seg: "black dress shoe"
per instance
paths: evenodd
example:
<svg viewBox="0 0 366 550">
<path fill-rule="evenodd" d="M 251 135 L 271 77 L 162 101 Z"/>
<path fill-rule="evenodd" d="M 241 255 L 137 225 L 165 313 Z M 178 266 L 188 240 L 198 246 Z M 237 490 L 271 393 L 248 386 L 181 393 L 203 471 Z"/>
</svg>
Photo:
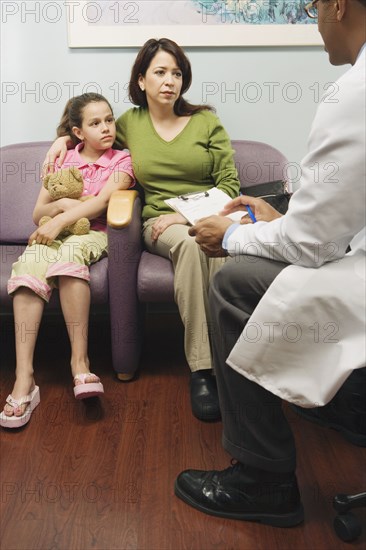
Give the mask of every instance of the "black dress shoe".
<svg viewBox="0 0 366 550">
<path fill-rule="evenodd" d="M 366 447 L 366 416 L 365 412 L 355 411 L 350 409 L 343 412 L 343 416 L 341 416 L 334 405 L 330 404 L 323 407 L 309 409 L 305 409 L 293 404 L 289 406 L 293 411 L 307 420 L 332 429 L 339 431 L 344 438 L 351 443 L 357 446 Z"/>
<path fill-rule="evenodd" d="M 219 420 L 221 417 L 216 381 L 210 370 L 202 370 L 191 373 L 190 385 L 191 405 L 194 416 L 200 420 L 207 421 L 212 421 Z"/>
<path fill-rule="evenodd" d="M 366 443 L 366 367 L 354 370 L 340 389 L 330 402 L 326 406 L 309 409 L 304 409 L 295 405 L 290 405 L 291 409 L 301 416 L 310 421 L 336 430 L 348 441 L 355 445 L 365 447 Z"/>
<path fill-rule="evenodd" d="M 291 473 L 272 473 L 250 468 L 238 463 L 222 471 L 210 471 L 186 470 L 179 475 L 175 483 L 175 494 L 189 505 L 207 514 L 225 518 L 259 522 L 279 527 L 287 527 L 294 526 L 302 522 L 304 516 L 295 474 Z"/>
</svg>

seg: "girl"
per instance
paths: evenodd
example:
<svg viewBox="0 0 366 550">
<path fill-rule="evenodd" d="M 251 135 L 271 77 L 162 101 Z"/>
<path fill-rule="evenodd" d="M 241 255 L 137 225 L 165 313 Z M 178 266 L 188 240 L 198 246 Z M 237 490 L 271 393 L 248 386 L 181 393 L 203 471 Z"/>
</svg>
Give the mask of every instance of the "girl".
<svg viewBox="0 0 366 550">
<path fill-rule="evenodd" d="M 62 310 L 68 330 L 71 347 L 71 369 L 74 380 L 74 393 L 76 398 L 81 399 L 102 394 L 104 390 L 99 378 L 89 370 L 89 360 L 87 352 L 87 333 L 90 302 L 89 266 L 107 254 L 106 211 L 109 199 L 113 191 L 130 187 L 134 179 L 130 157 L 127 153 L 111 149 L 117 133 L 111 105 L 102 95 L 89 93 L 71 99 L 66 106 L 61 122 L 68 121 L 70 134 L 76 147 L 68 152 L 61 168 L 76 166 L 81 171 L 84 182 L 84 195 L 90 195 L 90 199 L 84 202 L 66 198 L 52 202 L 47 190 L 42 186 L 33 213 L 33 221 L 37 224 L 43 215 L 53 216 L 51 220 L 36 229 L 29 238 L 28 247 L 14 265 L 8 284 L 8 292 L 13 295 L 14 321 L 16 327 L 25 327 L 27 338 L 22 338 L 22 331 L 16 331 L 16 380 L 12 392 L 8 397 L 3 411 L 0 415 L 0 425 L 9 428 L 16 428 L 28 422 L 34 408 L 40 403 L 39 388 L 35 384 L 33 373 L 33 356 L 39 327 L 45 302 L 49 301 L 53 288 L 58 285 Z M 61 231 L 81 217 L 93 220 L 88 235 L 58 237 Z M 61 166 L 56 165 L 54 170 L 60 170 Z"/>
</svg>

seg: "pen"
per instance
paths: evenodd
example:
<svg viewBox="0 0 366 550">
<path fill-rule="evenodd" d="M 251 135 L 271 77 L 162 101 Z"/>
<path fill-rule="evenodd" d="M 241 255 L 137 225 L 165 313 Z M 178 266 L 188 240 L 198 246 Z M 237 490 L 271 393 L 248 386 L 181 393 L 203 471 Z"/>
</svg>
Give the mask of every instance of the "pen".
<svg viewBox="0 0 366 550">
<path fill-rule="evenodd" d="M 257 221 L 257 220 L 250 206 L 249 205 L 245 205 L 249 215 L 253 223 L 256 223 Z"/>
<path fill-rule="evenodd" d="M 247 207 L 247 211 L 249 215 L 249 216 L 253 223 L 256 223 L 257 221 L 257 220 L 250 206 L 249 205 L 245 205 L 246 209 Z M 240 192 L 239 195 L 241 195 L 244 193 Z"/>
</svg>

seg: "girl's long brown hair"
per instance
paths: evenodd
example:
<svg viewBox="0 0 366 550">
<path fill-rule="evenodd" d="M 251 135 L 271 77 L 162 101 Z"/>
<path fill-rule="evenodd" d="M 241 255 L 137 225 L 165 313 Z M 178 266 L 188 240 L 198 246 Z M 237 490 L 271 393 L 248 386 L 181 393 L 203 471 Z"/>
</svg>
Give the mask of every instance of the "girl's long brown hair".
<svg viewBox="0 0 366 550">
<path fill-rule="evenodd" d="M 78 144 L 80 141 L 74 134 L 72 130 L 73 127 L 81 128 L 83 120 L 83 110 L 90 102 L 106 102 L 113 114 L 112 108 L 108 100 L 102 95 L 95 93 L 86 93 L 75 97 L 74 97 L 69 100 L 66 105 L 60 122 L 57 128 L 57 137 L 66 136 L 70 136 L 71 139 L 74 145 Z"/>
</svg>

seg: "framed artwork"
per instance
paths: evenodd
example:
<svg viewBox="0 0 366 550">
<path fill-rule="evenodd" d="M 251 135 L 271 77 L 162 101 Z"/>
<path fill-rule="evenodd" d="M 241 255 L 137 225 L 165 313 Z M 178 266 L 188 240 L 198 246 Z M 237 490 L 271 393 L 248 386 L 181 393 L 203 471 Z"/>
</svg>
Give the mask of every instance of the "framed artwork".
<svg viewBox="0 0 366 550">
<path fill-rule="evenodd" d="M 165 0 L 100 0 L 94 1 L 80 0 L 76 2 L 66 2 L 69 37 L 69 48 L 107 47 L 140 47 L 147 39 L 166 37 L 173 39 L 181 46 L 217 47 L 226 46 L 315 46 L 323 44 L 315 19 L 309 19 L 304 10 L 304 6 L 309 0 Z"/>
</svg>

